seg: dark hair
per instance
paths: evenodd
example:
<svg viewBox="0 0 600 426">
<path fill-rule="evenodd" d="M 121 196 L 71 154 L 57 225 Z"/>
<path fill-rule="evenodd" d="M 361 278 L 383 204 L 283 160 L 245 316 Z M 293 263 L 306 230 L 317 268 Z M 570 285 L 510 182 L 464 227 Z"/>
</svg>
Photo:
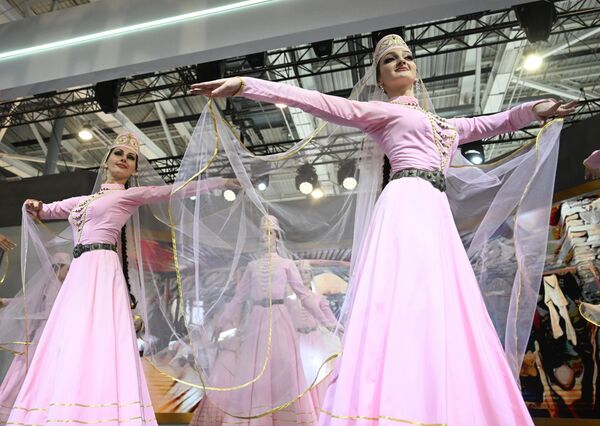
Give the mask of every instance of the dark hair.
<svg viewBox="0 0 600 426">
<path fill-rule="evenodd" d="M 127 250 L 126 225 L 124 225 L 121 230 L 121 248 L 122 264 L 123 274 L 126 282 L 127 288 L 129 294 L 130 302 L 131 309 L 135 309 L 137 305 L 137 300 L 133 294 L 131 290 L 131 286 L 129 276 Z M 125 187 L 126 189 L 129 187 L 126 183 Z"/>
<path fill-rule="evenodd" d="M 127 251 L 126 224 L 121 230 L 121 248 L 122 264 L 123 274 L 126 282 L 127 288 L 129 294 L 131 309 L 135 309 L 137 305 L 137 300 L 133 294 L 131 290 L 131 285 L 129 279 L 129 277 Z"/>
</svg>

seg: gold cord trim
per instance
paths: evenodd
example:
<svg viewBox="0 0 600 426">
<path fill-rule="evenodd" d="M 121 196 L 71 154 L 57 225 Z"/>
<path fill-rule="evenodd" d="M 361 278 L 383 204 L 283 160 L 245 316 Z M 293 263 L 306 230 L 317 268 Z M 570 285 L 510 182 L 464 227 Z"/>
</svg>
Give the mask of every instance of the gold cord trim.
<svg viewBox="0 0 600 426">
<path fill-rule="evenodd" d="M 156 419 L 145 420 L 141 416 L 131 417 L 132 418 L 122 419 L 117 418 L 115 419 L 104 419 L 92 421 L 86 421 L 74 419 L 49 419 L 45 420 L 45 423 L 66 423 L 89 424 L 95 424 L 115 422 L 119 423 L 132 422 L 130 421 L 141 420 L 145 424 L 151 424 L 156 422 Z M 18 422 L 7 422 L 6 425 L 32 426 L 43 426 L 43 424 L 33 424 Z"/>
<path fill-rule="evenodd" d="M 152 404 L 142 405 L 142 401 L 134 401 L 122 404 L 120 403 L 91 404 L 71 403 L 50 403 L 48 407 L 71 407 L 92 408 L 115 407 L 121 408 L 128 407 L 139 404 L 140 408 L 152 408 Z M 4 408 L 15 409 L 25 411 L 47 411 L 49 408 L 30 408 L 19 406 L 11 406 L 0 405 L 0 407 Z"/>
<path fill-rule="evenodd" d="M 372 421 L 387 420 L 400 423 L 423 426 L 447 426 L 447 423 L 426 423 L 401 419 L 393 417 L 387 416 L 379 416 L 375 417 L 363 416 L 349 416 L 337 415 L 323 409 L 319 411 L 335 419 L 350 420 L 363 420 Z"/>
</svg>

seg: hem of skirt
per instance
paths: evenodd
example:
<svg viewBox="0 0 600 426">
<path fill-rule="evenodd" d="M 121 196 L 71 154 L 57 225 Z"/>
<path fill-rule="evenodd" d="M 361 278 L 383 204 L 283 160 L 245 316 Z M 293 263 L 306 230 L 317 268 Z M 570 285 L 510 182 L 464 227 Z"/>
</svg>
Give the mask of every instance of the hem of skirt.
<svg viewBox="0 0 600 426">
<path fill-rule="evenodd" d="M 347 420 L 360 420 L 373 421 L 386 420 L 394 422 L 422 426 L 447 426 L 447 423 L 426 423 L 422 422 L 403 419 L 383 415 L 373 416 L 351 415 L 340 415 L 321 409 L 320 412 L 334 419 Z"/>
</svg>

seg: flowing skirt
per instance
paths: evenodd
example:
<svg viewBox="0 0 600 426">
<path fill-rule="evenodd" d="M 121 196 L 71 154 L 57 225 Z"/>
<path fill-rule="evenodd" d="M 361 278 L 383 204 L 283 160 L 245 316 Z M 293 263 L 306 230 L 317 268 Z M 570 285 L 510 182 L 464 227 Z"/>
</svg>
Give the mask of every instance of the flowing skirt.
<svg viewBox="0 0 600 426">
<path fill-rule="evenodd" d="M 25 378 L 9 417 L 8 424 L 21 425 L 66 424 L 139 425 L 156 425 L 155 419 L 136 343 L 128 294 L 118 255 L 111 251 L 96 250 L 84 254 L 72 262 L 69 272 L 57 297 L 30 364 Z"/>
<path fill-rule="evenodd" d="M 504 356 L 503 349 L 486 309 L 477 281 L 455 226 L 446 195 L 419 178 L 404 178 L 390 182 L 380 197 L 366 236 L 364 250 L 355 270 L 357 287 L 349 321 L 345 330 L 343 353 L 338 363 L 321 412 L 319 426 L 359 425 L 363 426 L 408 424 L 464 426 L 521 426 L 533 424 Z"/>
<path fill-rule="evenodd" d="M 304 377 L 304 372 L 300 355 L 297 334 L 288 311 L 284 305 L 272 305 L 272 330 L 271 351 L 268 355 L 269 319 L 269 309 L 256 304 L 252 309 L 247 323 L 244 327 L 250 331 L 239 344 L 239 349 L 235 355 L 230 351 L 221 353 L 217 365 L 218 369 L 211 374 L 210 385 L 220 387 L 236 386 L 259 378 L 238 390 L 230 391 L 208 391 L 195 413 L 192 424 L 214 426 L 226 425 L 267 426 L 296 425 L 313 426 L 317 423 L 318 409 L 314 404 Z M 238 417 L 255 417 L 250 419 L 244 419 Z"/>
</svg>

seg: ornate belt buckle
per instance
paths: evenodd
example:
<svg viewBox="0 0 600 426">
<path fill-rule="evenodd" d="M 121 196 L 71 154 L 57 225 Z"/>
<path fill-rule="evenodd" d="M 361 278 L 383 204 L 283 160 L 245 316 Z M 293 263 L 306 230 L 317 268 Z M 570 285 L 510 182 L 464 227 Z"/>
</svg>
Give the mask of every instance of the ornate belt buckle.
<svg viewBox="0 0 600 426">
<path fill-rule="evenodd" d="M 83 255 L 83 247 L 81 244 L 77 244 L 74 248 L 73 250 L 73 254 L 74 258 L 77 258 L 81 256 L 82 253 Z"/>
</svg>

